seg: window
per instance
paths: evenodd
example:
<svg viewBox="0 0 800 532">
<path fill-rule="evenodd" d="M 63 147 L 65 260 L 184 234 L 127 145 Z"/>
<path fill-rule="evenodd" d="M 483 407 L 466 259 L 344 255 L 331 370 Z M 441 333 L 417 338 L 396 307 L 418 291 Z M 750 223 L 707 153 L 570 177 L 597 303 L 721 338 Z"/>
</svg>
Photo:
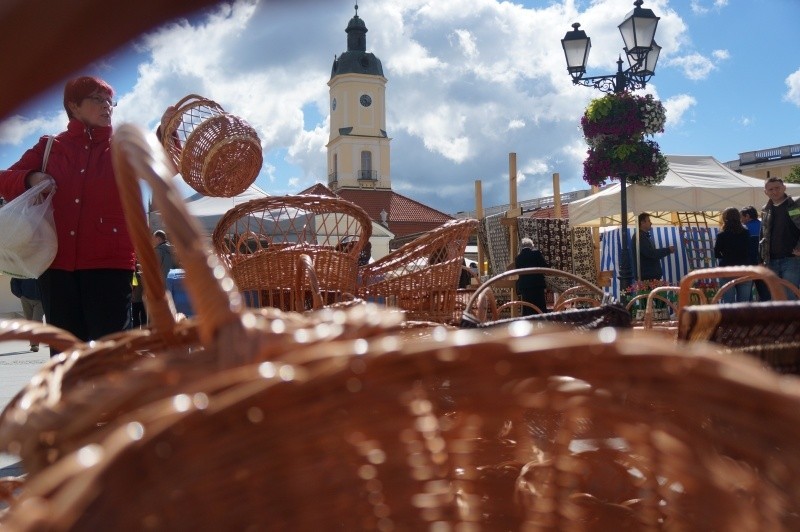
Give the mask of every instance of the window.
<svg viewBox="0 0 800 532">
<path fill-rule="evenodd" d="M 361 151 L 361 169 L 359 173 L 359 179 L 374 179 L 372 169 L 372 155 L 370 151 Z"/>
</svg>

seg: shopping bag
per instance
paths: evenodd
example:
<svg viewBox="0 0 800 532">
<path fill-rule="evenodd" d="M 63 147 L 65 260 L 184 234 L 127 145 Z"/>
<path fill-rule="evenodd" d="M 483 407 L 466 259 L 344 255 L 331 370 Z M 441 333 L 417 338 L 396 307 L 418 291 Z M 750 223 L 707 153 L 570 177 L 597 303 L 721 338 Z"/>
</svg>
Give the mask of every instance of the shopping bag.
<svg viewBox="0 0 800 532">
<path fill-rule="evenodd" d="M 0 271 L 13 277 L 26 278 L 37 278 L 50 266 L 57 252 L 57 239 L 53 214 L 52 200 L 56 190 L 51 181 L 45 181 L 32 187 L 21 195 L 0 208 Z"/>
</svg>

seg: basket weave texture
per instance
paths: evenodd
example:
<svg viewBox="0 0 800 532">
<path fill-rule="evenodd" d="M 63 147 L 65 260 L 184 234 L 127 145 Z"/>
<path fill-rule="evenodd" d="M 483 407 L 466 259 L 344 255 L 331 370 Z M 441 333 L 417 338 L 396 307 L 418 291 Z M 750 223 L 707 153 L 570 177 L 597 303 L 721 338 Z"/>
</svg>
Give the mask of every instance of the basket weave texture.
<svg viewBox="0 0 800 532">
<path fill-rule="evenodd" d="M 333 524 L 344 530 L 424 530 L 429 529 L 554 530 L 797 530 L 800 501 L 800 422 L 800 384 L 767 372 L 749 360 L 715 356 L 702 344 L 682 348 L 610 333 L 543 332 L 529 337 L 521 330 L 532 325 L 519 321 L 506 332 L 446 331 L 433 342 L 399 342 L 389 337 L 328 343 L 290 351 L 284 360 L 298 365 L 247 366 L 220 373 L 204 383 L 207 394 L 197 390 L 145 406 L 96 445 L 83 448 L 30 482 L 7 522 L 11 530 L 25 530 L 34 522 L 61 530 L 321 530 Z"/>
<path fill-rule="evenodd" d="M 266 308 L 253 312 L 243 309 L 240 295 L 223 265 L 203 246 L 197 222 L 189 217 L 169 175 L 157 174 L 156 169 L 166 173 L 165 154 L 136 128 L 125 124 L 118 129 L 112 146 L 116 175 L 132 237 L 143 267 L 144 286 L 153 311 L 150 328 L 116 333 L 85 346 L 69 334 L 54 327 L 20 320 L 0 321 L 0 340 L 35 339 L 61 349 L 63 353 L 46 363 L 0 414 L 0 450 L 20 457 L 31 479 L 70 452 L 97 440 L 118 418 L 152 401 L 171 395 L 176 388 L 213 373 L 220 368 L 273 359 L 295 346 L 343 338 L 365 338 L 401 327 L 402 316 L 396 313 L 378 313 L 364 305 L 325 310 L 305 316 Z M 187 272 L 187 288 L 197 311 L 197 318 L 175 322 L 147 230 L 137 177 L 146 179 L 164 216 L 181 262 Z M 323 327 L 327 322 L 346 325 Z"/>
<path fill-rule="evenodd" d="M 358 290 L 359 297 L 369 301 L 381 301 L 405 311 L 409 320 L 427 320 L 443 323 L 457 323 L 456 311 L 458 284 L 462 269 L 465 249 L 469 238 L 477 229 L 478 221 L 473 219 L 461 219 L 450 221 L 401 247 L 378 260 L 360 268 L 361 281 Z"/>
<path fill-rule="evenodd" d="M 355 295 L 358 270 L 358 257 L 371 235 L 372 227 L 370 218 L 362 208 L 341 198 L 313 195 L 291 195 L 262 198 L 235 206 L 220 219 L 212 235 L 213 248 L 229 268 L 237 286 L 251 307 L 266 306 L 299 311 L 314 308 L 311 294 L 316 291 L 310 282 L 314 278 L 323 304 L 331 304 Z M 298 276 L 298 258 L 301 254 L 307 256 L 312 260 L 313 276 Z"/>
<path fill-rule="evenodd" d="M 177 103 L 175 113 L 167 122 L 162 138 L 162 143 L 187 184 L 205 196 L 232 197 L 244 192 L 255 180 L 264 161 L 260 140 L 255 130 L 243 119 L 225 112 L 219 104 L 206 98 L 193 94 L 185 97 Z"/>
<path fill-rule="evenodd" d="M 583 530 L 797 530 L 800 526 L 800 382 L 765 370 L 753 359 L 722 356 L 704 342 L 677 346 L 646 334 L 636 337 L 610 329 L 588 332 L 556 330 L 523 321 L 490 330 L 458 331 L 442 327 L 405 336 L 397 328 L 400 313 L 359 305 L 304 315 L 271 309 L 246 310 L 225 267 L 203 247 L 198 230 L 169 182 L 152 169 L 166 167 L 136 127 L 121 126 L 113 144 L 120 175 L 147 177 L 187 272 L 187 287 L 201 319 L 187 322 L 200 339 L 142 353 L 149 362 L 92 377 L 62 396 L 51 413 L 62 425 L 30 428 L 45 444 L 76 426 L 99 430 L 27 480 L 18 498 L 0 521 L 4 530 L 323 530 L 333 526 L 345 530 L 528 530 L 532 529 Z M 34 417 L 36 401 L 20 400 L 12 418 L 21 424 Z M 125 334 L 98 342 L 123 350 L 133 339 Z M 128 401 L 126 408 L 105 419 L 96 414 Z M 80 345 L 62 357 L 86 357 Z M 53 335 L 54 341 L 69 343 L 71 338 Z"/>
</svg>

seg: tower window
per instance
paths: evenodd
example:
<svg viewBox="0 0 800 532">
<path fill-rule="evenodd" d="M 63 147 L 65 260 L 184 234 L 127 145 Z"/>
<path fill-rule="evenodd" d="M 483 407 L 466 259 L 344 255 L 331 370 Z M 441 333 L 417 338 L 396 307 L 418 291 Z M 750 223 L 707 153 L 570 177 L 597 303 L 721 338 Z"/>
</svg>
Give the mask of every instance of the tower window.
<svg viewBox="0 0 800 532">
<path fill-rule="evenodd" d="M 358 179 L 363 180 L 376 180 L 377 178 L 376 172 L 373 172 L 372 167 L 372 155 L 370 151 L 365 150 L 361 152 L 361 169 L 359 172 Z"/>
</svg>

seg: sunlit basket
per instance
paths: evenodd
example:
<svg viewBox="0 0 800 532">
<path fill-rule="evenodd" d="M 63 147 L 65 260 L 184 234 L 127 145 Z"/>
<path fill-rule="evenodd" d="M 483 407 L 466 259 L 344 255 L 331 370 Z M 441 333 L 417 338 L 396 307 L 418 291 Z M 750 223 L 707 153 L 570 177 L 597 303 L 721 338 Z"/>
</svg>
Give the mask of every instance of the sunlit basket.
<svg viewBox="0 0 800 532">
<path fill-rule="evenodd" d="M 29 482 L 5 523 L 9 530 L 323 530 L 472 530 L 797 530 L 800 499 L 800 383 L 767 372 L 748 359 L 715 355 L 703 342 L 681 347 L 606 330 L 580 334 L 570 330 L 533 333 L 535 324 L 519 322 L 493 332 L 451 331 L 428 341 L 401 341 L 390 336 L 295 348 L 282 360 L 294 365 L 246 366 L 216 373 L 200 387 L 147 405 L 117 425 L 103 440 L 73 453 Z"/>
<path fill-rule="evenodd" d="M 175 113 L 168 121 L 162 135 L 162 143 L 186 182 L 196 191 L 208 196 L 232 197 L 245 191 L 255 180 L 262 166 L 263 158 L 260 140 L 255 130 L 243 119 L 225 112 L 217 102 L 192 94 L 185 97 L 175 105 Z"/>
<path fill-rule="evenodd" d="M 221 368 L 274 359 L 301 345 L 343 338 L 366 338 L 401 327 L 403 316 L 388 312 L 378 312 L 375 307 L 352 303 L 348 308 L 328 309 L 307 315 L 281 312 L 275 309 L 244 310 L 232 279 L 202 244 L 196 220 L 189 216 L 167 169 L 166 154 L 136 127 L 123 125 L 117 129 L 112 147 L 116 176 L 132 238 L 144 271 L 144 287 L 151 319 L 149 328 L 114 333 L 87 345 L 57 327 L 23 320 L 0 320 L 0 341 L 35 340 L 62 351 L 45 364 L 0 413 L 0 451 L 20 457 L 29 480 L 33 479 L 70 452 L 97 441 L 105 431 L 112 429 L 117 418 L 150 402 L 191 388 L 190 383 L 216 373 Z M 197 316 L 177 322 L 172 314 L 146 224 L 139 179 L 147 181 L 153 191 L 153 199 L 162 213 L 186 274 L 186 285 Z M 320 326 L 336 322 L 338 327 Z"/>
</svg>

